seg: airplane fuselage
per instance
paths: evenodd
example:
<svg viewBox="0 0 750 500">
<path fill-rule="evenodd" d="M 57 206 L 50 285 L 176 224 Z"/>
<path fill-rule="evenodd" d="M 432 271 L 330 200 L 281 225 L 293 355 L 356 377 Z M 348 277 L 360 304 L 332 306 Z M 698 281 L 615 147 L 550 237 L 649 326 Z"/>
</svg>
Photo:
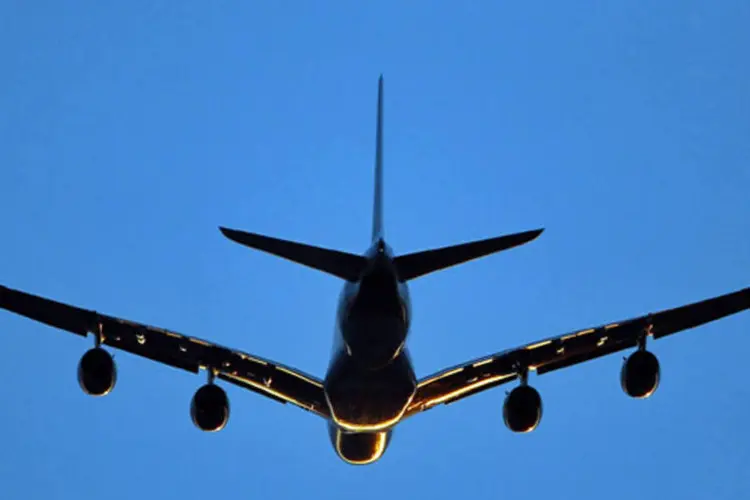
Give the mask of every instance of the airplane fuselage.
<svg viewBox="0 0 750 500">
<path fill-rule="evenodd" d="M 349 463 L 364 464 L 377 460 L 386 449 L 393 426 L 400 420 L 416 393 L 417 381 L 406 345 L 411 315 L 411 307 L 407 284 L 399 281 L 393 261 L 393 254 L 382 238 L 378 239 L 366 253 L 368 264 L 359 281 L 345 283 L 339 300 L 331 361 L 324 380 L 324 389 L 332 420 L 328 423 L 331 440 L 339 456 Z"/>
</svg>

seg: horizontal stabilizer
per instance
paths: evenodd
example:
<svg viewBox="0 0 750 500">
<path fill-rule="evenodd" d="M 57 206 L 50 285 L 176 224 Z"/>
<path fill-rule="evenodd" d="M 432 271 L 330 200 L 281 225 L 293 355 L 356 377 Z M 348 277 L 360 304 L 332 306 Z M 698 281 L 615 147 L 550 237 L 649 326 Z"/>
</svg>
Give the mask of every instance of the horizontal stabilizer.
<svg viewBox="0 0 750 500">
<path fill-rule="evenodd" d="M 398 272 L 400 281 L 407 281 L 424 275 L 494 253 L 521 245 L 531 241 L 540 235 L 544 229 L 535 230 L 492 238 L 435 249 L 418 252 L 396 257 L 395 262 Z"/>
<path fill-rule="evenodd" d="M 220 227 L 221 232 L 228 238 L 245 246 L 275 255 L 338 277 L 348 281 L 357 281 L 366 265 L 366 259 L 360 256 L 343 252 L 270 237 L 257 234 Z"/>
</svg>

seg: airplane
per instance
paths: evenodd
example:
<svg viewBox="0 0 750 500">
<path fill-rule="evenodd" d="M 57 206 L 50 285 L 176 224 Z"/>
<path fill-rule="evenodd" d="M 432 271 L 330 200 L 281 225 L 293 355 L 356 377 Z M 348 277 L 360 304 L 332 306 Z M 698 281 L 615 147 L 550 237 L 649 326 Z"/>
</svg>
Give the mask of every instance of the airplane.
<svg viewBox="0 0 750 500">
<path fill-rule="evenodd" d="M 420 379 L 416 377 L 406 343 L 412 316 L 408 282 L 427 274 L 527 243 L 541 235 L 543 228 L 397 256 L 385 240 L 383 208 L 383 75 L 378 80 L 374 194 L 371 242 L 362 256 L 223 227 L 219 231 L 234 242 L 328 273 L 344 281 L 337 308 L 332 355 L 323 380 L 266 358 L 224 347 L 201 339 L 70 305 L 0 285 L 0 307 L 44 324 L 85 337 L 92 333 L 95 346 L 82 355 L 78 365 L 78 381 L 84 392 L 95 397 L 111 393 L 117 380 L 117 368 L 105 345 L 194 373 L 206 370 L 207 382 L 195 391 L 190 407 L 192 421 L 201 431 L 214 432 L 225 428 L 231 411 L 226 393 L 216 382 L 217 378 L 282 403 L 292 404 L 325 419 L 334 452 L 348 464 L 361 465 L 374 463 L 384 455 L 397 423 L 442 404 L 448 404 L 515 380 L 519 384 L 507 393 L 503 405 L 503 421 L 512 432 L 525 433 L 535 430 L 542 418 L 542 398 L 529 383 L 529 373 L 543 374 L 628 349 L 635 349 L 624 361 L 620 374 L 621 389 L 630 397 L 642 399 L 653 395 L 660 382 L 660 366 L 657 357 L 646 348 L 648 339 L 659 339 L 750 308 L 750 287 L 683 306 L 559 335 L 475 359 Z"/>
</svg>

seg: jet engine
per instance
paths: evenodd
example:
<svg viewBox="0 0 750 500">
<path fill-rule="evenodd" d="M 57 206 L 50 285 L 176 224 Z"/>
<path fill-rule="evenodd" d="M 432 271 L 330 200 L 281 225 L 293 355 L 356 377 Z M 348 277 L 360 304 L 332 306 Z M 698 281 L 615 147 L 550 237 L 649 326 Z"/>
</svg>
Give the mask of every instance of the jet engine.
<svg viewBox="0 0 750 500">
<path fill-rule="evenodd" d="M 505 424 L 511 431 L 515 432 L 524 433 L 532 431 L 539 425 L 542 415 L 542 400 L 537 390 L 530 386 L 526 385 L 522 385 L 513 389 L 506 397 L 503 409 L 503 415 Z"/>
<path fill-rule="evenodd" d="M 112 357 L 108 352 L 99 347 L 95 347 L 86 352 L 82 357 L 78 366 L 78 378 L 79 384 L 84 392 L 89 395 L 96 396 L 103 396 L 109 393 L 115 386 L 117 374 L 116 366 Z"/>
<path fill-rule="evenodd" d="M 230 411 L 228 398 L 225 391 L 219 386 L 209 383 L 198 389 L 192 399 L 191 404 L 191 417 L 194 423 L 201 431 L 214 432 L 222 430 L 226 425 L 228 421 Z"/>
<path fill-rule="evenodd" d="M 621 385 L 624 392 L 631 397 L 636 398 L 646 398 L 652 395 L 658 387 L 660 378 L 660 367 L 657 357 L 652 353 L 644 349 L 640 349 L 633 353 L 625 360 L 621 370 Z"/>
</svg>

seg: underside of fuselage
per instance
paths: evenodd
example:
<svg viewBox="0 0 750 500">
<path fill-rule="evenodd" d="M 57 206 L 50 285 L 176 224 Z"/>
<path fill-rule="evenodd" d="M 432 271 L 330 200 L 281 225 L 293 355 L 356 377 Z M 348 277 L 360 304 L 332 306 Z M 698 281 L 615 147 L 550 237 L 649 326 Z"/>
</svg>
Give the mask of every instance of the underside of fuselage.
<svg viewBox="0 0 750 500">
<path fill-rule="evenodd" d="M 405 343 L 409 329 L 410 305 L 406 283 L 400 283 L 392 262 L 390 249 L 379 239 L 367 253 L 369 265 L 358 282 L 346 282 L 339 305 L 332 359 L 324 381 L 324 389 L 332 420 L 329 424 L 329 433 L 336 452 L 346 463 L 363 464 L 374 462 L 384 453 L 392 428 L 402 417 L 416 392 L 417 381 Z"/>
<path fill-rule="evenodd" d="M 353 465 L 366 465 L 375 462 L 383 456 L 392 436 L 392 431 L 368 432 L 353 433 L 345 431 L 337 427 L 333 423 L 329 423 L 328 427 L 330 440 L 338 456 L 347 463 Z"/>
<path fill-rule="evenodd" d="M 333 422 L 340 428 L 349 432 L 376 431 L 389 429 L 400 420 L 416 392 L 417 382 L 407 351 L 402 349 L 399 355 L 387 365 L 376 369 L 369 369 L 359 364 L 356 358 L 347 354 L 338 357 L 331 366 L 324 382 L 325 395 Z"/>
<path fill-rule="evenodd" d="M 364 369 L 356 363 L 356 359 L 347 354 L 339 357 L 332 365 L 324 385 L 325 395 L 330 411 L 329 434 L 333 445 L 339 457 L 348 463 L 362 465 L 371 463 L 379 459 L 384 453 L 390 438 L 392 430 L 402 417 L 415 395 L 417 386 L 415 375 L 407 351 L 402 349 L 399 355 L 387 366 L 373 370 Z"/>
</svg>

